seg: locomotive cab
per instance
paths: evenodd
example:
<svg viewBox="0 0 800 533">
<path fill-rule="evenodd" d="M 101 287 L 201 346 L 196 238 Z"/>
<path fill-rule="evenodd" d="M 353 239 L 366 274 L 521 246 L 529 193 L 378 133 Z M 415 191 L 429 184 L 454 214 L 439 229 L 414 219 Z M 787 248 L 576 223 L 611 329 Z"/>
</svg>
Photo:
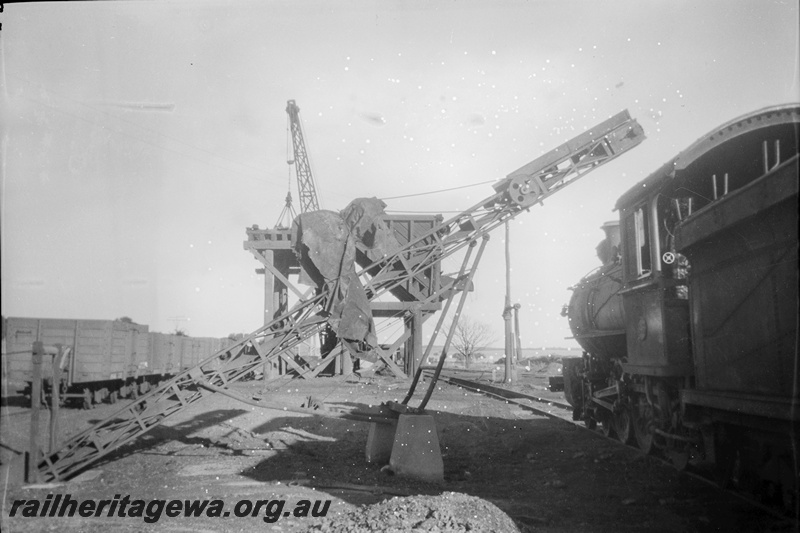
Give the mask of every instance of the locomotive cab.
<svg viewBox="0 0 800 533">
<path fill-rule="evenodd" d="M 673 191 L 654 190 L 643 185 L 637 195 L 621 199 L 617 206 L 621 213 L 623 289 L 621 293 L 626 317 L 632 317 L 626 322 L 627 360 L 622 366 L 625 373 L 661 377 L 687 376 L 692 374 L 691 348 L 689 329 L 689 308 L 686 288 L 688 264 L 684 257 L 676 253 L 674 243 L 674 227 L 683 215 L 681 211 L 687 203 L 677 198 Z"/>
<path fill-rule="evenodd" d="M 593 279 L 588 275 L 577 287 L 568 314 L 574 335 L 587 351 L 582 361 L 565 365 L 565 392 L 570 384 L 570 401 L 590 428 L 597 423 L 626 443 L 634 438 L 642 452 L 664 454 L 679 468 L 690 466 L 712 469 L 719 483 L 758 495 L 766 501 L 781 501 L 786 509 L 800 509 L 800 441 L 800 377 L 797 347 L 798 337 L 798 184 L 800 103 L 765 108 L 734 119 L 709 132 L 620 197 L 615 207 L 620 213 L 621 279 L 611 301 L 622 302 L 621 347 L 595 341 L 602 331 L 583 315 L 594 318 Z"/>
<path fill-rule="evenodd" d="M 797 351 L 797 257 L 798 131 L 800 104 L 767 108 L 732 120 L 702 137 L 621 197 L 615 208 L 620 211 L 623 285 L 621 290 L 625 319 L 626 352 L 612 410 L 616 426 L 628 421 L 624 411 L 629 411 L 637 443 L 644 452 L 659 449 L 681 469 L 689 465 L 712 467 L 719 481 L 773 500 L 782 500 L 787 509 L 797 505 L 799 470 L 797 432 L 800 402 Z"/>
</svg>

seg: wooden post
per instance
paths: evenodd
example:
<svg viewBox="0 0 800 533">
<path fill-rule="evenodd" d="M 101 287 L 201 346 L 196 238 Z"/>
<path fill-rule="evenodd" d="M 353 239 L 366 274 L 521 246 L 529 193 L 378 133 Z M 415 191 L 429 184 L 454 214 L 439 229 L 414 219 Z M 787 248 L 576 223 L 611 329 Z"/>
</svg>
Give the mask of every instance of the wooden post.
<svg viewBox="0 0 800 533">
<path fill-rule="evenodd" d="M 274 293 L 274 285 L 275 277 L 269 269 L 265 268 L 260 268 L 255 271 L 265 276 L 264 281 L 264 326 L 273 320 L 273 316 L 277 306 L 277 304 Z M 274 252 L 271 250 L 263 250 L 262 254 L 265 263 L 274 264 Z"/>
<path fill-rule="evenodd" d="M 39 476 L 38 465 L 40 461 L 39 432 L 39 418 L 41 402 L 42 368 L 42 364 L 44 349 L 42 341 L 33 342 L 32 355 L 31 409 L 30 422 L 30 436 L 26 469 L 26 482 L 39 482 Z"/>
<path fill-rule="evenodd" d="M 423 320 L 422 313 L 419 309 L 415 309 L 413 314 L 411 323 L 412 327 L 412 348 L 410 352 L 405 354 L 407 360 L 411 361 L 412 367 L 406 372 L 409 378 L 415 375 L 416 371 L 422 364 L 423 351 L 422 344 L 422 332 Z"/>
<path fill-rule="evenodd" d="M 504 382 L 509 384 L 515 381 L 513 376 L 514 368 L 512 364 L 514 356 L 514 341 L 512 331 L 512 317 L 510 273 L 510 232 L 508 220 L 505 223 L 505 237 L 506 287 L 505 304 L 503 314 L 505 325 L 505 377 Z"/>
<path fill-rule="evenodd" d="M 522 352 L 520 331 L 519 320 L 519 310 L 522 306 L 518 303 L 513 305 L 514 313 L 514 323 L 515 345 L 515 363 L 519 363 L 521 358 Z"/>
<path fill-rule="evenodd" d="M 58 429 L 58 419 L 60 403 L 60 390 L 61 368 L 62 360 L 64 356 L 65 352 L 61 344 L 56 344 L 57 352 L 53 358 L 52 381 L 51 403 L 50 416 L 50 429 L 49 450 L 52 454 L 56 448 Z"/>
<path fill-rule="evenodd" d="M 333 355 L 338 348 L 339 352 L 337 357 L 341 358 L 341 371 L 342 375 L 348 376 L 353 373 L 353 362 L 349 351 L 345 348 L 339 343 L 338 347 L 331 352 Z"/>
</svg>

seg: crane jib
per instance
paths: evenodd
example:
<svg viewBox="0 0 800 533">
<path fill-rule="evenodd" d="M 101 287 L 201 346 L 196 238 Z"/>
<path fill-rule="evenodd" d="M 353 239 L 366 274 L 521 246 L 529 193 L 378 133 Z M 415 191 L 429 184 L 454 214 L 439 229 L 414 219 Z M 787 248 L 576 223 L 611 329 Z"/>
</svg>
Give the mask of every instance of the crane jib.
<svg viewBox="0 0 800 533">
<path fill-rule="evenodd" d="M 294 100 L 288 100 L 286 111 L 289 118 L 294 155 L 295 156 L 287 161 L 290 165 L 294 164 L 296 169 L 300 206 L 300 212 L 303 213 L 319 210 L 320 205 L 305 143 L 302 127 L 300 122 L 299 113 L 300 109 Z"/>
</svg>

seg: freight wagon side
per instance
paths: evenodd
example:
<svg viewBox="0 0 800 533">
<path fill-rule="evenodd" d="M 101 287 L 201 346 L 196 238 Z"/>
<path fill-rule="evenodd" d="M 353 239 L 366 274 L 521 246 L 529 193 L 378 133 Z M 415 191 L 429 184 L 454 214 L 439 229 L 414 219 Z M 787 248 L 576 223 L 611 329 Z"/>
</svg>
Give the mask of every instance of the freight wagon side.
<svg viewBox="0 0 800 533">
<path fill-rule="evenodd" d="M 48 346 L 60 345 L 69 352 L 62 364 L 60 391 L 62 399 L 77 399 L 87 408 L 104 401 L 115 402 L 121 398 L 135 398 L 181 371 L 192 367 L 235 342 L 227 338 L 197 337 L 150 332 L 148 326 L 120 320 L 86 320 L 27 318 L 10 317 L 4 321 L 5 332 L 3 358 L 4 387 L 8 383 L 15 387 L 25 387 L 21 392 L 29 396 L 32 377 L 32 350 L 34 342 L 39 341 Z M 46 360 L 42 368 L 45 395 L 49 395 L 52 379 L 52 364 Z"/>
<path fill-rule="evenodd" d="M 64 398 L 77 397 L 87 406 L 108 399 L 115 401 L 127 383 L 145 371 L 148 354 L 147 338 L 148 326 L 123 321 L 25 318 L 9 317 L 7 321 L 7 335 L 6 342 L 8 379 L 13 382 L 28 383 L 32 380 L 32 344 L 37 341 L 49 346 L 60 345 L 69 352 L 62 362 L 61 392 Z M 46 361 L 42 369 L 47 391 L 52 383 L 52 365 Z"/>
<path fill-rule="evenodd" d="M 210 357 L 222 349 L 222 342 L 219 338 L 205 337 L 182 337 L 181 364 L 181 370 L 183 370 L 194 367 L 202 361 Z"/>
</svg>

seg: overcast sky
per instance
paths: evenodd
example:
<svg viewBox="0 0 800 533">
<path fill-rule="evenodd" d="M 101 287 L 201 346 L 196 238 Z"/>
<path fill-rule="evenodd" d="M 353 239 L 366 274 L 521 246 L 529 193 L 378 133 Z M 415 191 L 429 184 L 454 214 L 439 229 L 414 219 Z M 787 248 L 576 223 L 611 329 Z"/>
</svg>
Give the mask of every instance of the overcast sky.
<svg viewBox="0 0 800 533">
<path fill-rule="evenodd" d="M 273 227 L 282 209 L 290 178 L 286 152 L 286 100 L 297 100 L 323 209 L 341 210 L 356 196 L 390 197 L 445 189 L 498 179 L 591 126 L 626 108 L 640 122 L 649 138 L 638 148 L 584 178 L 511 223 L 513 301 L 519 303 L 523 347 L 573 345 L 561 308 L 571 297 L 567 289 L 598 264 L 594 251 L 617 197 L 703 134 L 733 117 L 770 105 L 798 101 L 798 2 L 793 0 L 713 1 L 384 1 L 291 1 L 76 2 L 7 4 L 0 15 L 2 147 L 2 315 L 7 316 L 111 319 L 126 315 L 158 332 L 182 327 L 192 336 L 216 336 L 252 331 L 263 323 L 263 278 L 254 272 L 260 263 L 242 247 L 247 226 Z M 496 346 L 502 346 L 504 290 L 503 230 L 493 234 L 464 313 L 496 328 Z M 489 184 L 449 192 L 387 201 L 389 211 L 454 214 L 494 192 Z"/>
</svg>

